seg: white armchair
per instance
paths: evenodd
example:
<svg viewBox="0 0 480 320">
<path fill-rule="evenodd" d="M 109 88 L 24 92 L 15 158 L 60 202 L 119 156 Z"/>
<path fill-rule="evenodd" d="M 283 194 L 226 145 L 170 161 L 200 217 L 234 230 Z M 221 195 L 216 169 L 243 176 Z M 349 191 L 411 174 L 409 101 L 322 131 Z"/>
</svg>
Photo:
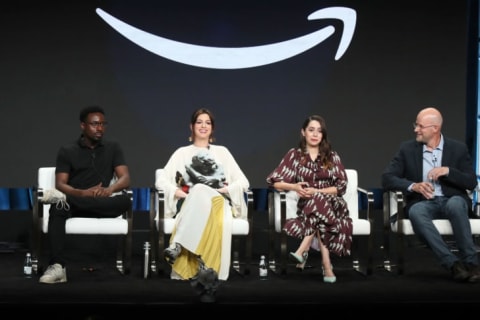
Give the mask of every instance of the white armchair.
<svg viewBox="0 0 480 320">
<path fill-rule="evenodd" d="M 398 191 L 385 191 L 383 195 L 384 231 L 383 247 L 384 251 L 384 268 L 390 272 L 395 266 L 398 274 L 403 274 L 405 269 L 405 247 L 406 237 L 410 237 L 415 235 L 412 225 L 409 219 L 405 217 L 404 212 L 405 201 L 402 192 Z M 442 236 L 446 237 L 454 235 L 450 222 L 446 219 L 438 219 L 433 221 L 434 225 L 439 231 Z M 480 219 L 476 218 L 469 218 L 473 237 L 480 237 Z M 391 240 L 393 240 L 395 247 L 396 259 L 396 263 L 393 262 Z M 392 217 L 397 213 L 397 218 L 392 223 Z M 456 251 L 454 243 L 452 243 L 451 250 Z"/>
<path fill-rule="evenodd" d="M 352 169 L 346 169 L 348 180 L 347 189 L 344 198 L 348 205 L 349 211 L 349 215 L 352 219 L 353 225 L 353 233 L 354 239 L 352 245 L 353 269 L 363 274 L 368 275 L 372 274 L 373 262 L 373 207 L 374 201 L 373 192 L 369 191 L 358 186 L 358 175 L 356 170 Z M 271 269 L 282 274 L 287 274 L 287 260 L 288 256 L 287 245 L 287 234 L 281 230 L 287 219 L 296 217 L 297 204 L 298 198 L 296 192 L 290 191 L 287 192 L 275 190 L 270 190 L 268 202 L 269 226 L 269 265 Z M 366 239 L 366 253 L 362 258 L 360 254 L 359 236 Z M 277 247 L 278 237 L 280 248 L 280 263 L 276 262 L 275 255 Z M 360 211 L 359 200 L 362 196 L 365 200 L 366 209 Z M 359 217 L 362 212 L 365 217 Z M 279 264 L 280 270 L 276 269 Z"/>
<path fill-rule="evenodd" d="M 66 234 L 80 234 L 111 235 L 119 237 L 116 262 L 116 267 L 120 273 L 125 274 L 129 273 L 131 268 L 133 207 L 132 205 L 127 212 L 119 212 L 119 216 L 115 218 L 93 218 L 75 217 L 67 219 L 66 224 Z M 33 261 L 33 268 L 35 272 L 41 271 L 42 267 L 41 254 L 42 256 L 42 240 L 48 233 L 48 225 L 50 204 L 42 203 L 41 201 L 44 191 L 55 188 L 55 167 L 42 167 L 38 169 L 37 185 L 33 190 L 33 239 L 32 243 Z M 129 191 L 132 203 L 133 205 L 133 193 Z"/>
<path fill-rule="evenodd" d="M 163 191 L 152 186 L 150 200 L 150 241 L 152 248 L 151 253 L 150 270 L 155 274 L 160 274 L 163 270 L 162 266 L 170 268 L 163 258 L 163 252 L 170 236 L 174 228 L 175 222 L 175 218 L 169 218 L 165 217 L 165 200 Z M 253 195 L 252 191 L 247 191 L 246 196 L 248 211 L 247 218 L 234 218 L 232 228 L 232 266 L 235 271 L 240 274 L 247 274 L 250 272 L 249 267 L 252 255 L 253 229 Z M 243 238 L 244 242 L 245 258 L 243 263 L 240 262 L 240 242 Z M 163 173 L 163 167 L 155 170 L 155 182 L 160 178 Z M 242 271 L 240 266 L 243 264 L 244 266 Z"/>
</svg>

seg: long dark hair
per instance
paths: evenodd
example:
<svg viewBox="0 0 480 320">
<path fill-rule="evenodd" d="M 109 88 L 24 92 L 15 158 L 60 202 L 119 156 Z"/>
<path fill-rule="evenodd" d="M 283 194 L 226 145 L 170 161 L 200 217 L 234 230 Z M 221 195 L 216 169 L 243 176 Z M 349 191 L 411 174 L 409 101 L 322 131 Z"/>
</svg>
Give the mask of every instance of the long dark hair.
<svg viewBox="0 0 480 320">
<path fill-rule="evenodd" d="M 332 148 L 331 144 L 328 139 L 328 134 L 325 120 L 321 116 L 317 115 L 312 115 L 307 117 L 303 123 L 302 128 L 305 131 L 312 120 L 313 121 L 319 121 L 322 134 L 322 139 L 319 145 L 319 153 L 317 158 L 324 167 L 329 168 L 333 167 L 332 154 Z M 302 154 L 301 163 L 307 161 L 307 157 L 306 138 L 302 134 L 298 147 Z"/>
</svg>

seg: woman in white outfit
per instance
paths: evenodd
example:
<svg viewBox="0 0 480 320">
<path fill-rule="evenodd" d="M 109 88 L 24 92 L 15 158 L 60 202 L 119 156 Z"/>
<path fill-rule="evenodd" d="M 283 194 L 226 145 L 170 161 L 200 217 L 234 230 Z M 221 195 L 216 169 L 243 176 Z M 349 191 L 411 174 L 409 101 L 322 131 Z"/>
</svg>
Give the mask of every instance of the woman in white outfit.
<svg viewBox="0 0 480 320">
<path fill-rule="evenodd" d="M 215 120 L 213 115 L 207 108 L 200 108 L 192 114 L 190 123 L 191 135 L 189 139 L 193 144 L 178 148 L 171 156 L 164 168 L 164 174 L 157 182 L 157 188 L 164 189 L 165 195 L 166 217 L 176 217 L 175 227 L 170 239 L 170 245 L 164 252 L 165 258 L 172 266 L 171 278 L 176 279 L 186 279 L 200 280 L 193 283 L 200 288 L 201 293 L 208 300 L 214 300 L 214 290 L 208 290 L 212 283 L 205 283 L 204 278 L 227 280 L 229 275 L 231 257 L 232 219 L 247 217 L 247 206 L 244 193 L 249 189 L 249 182 L 232 155 L 226 147 L 212 144 L 214 140 L 213 134 L 215 126 Z"/>
</svg>

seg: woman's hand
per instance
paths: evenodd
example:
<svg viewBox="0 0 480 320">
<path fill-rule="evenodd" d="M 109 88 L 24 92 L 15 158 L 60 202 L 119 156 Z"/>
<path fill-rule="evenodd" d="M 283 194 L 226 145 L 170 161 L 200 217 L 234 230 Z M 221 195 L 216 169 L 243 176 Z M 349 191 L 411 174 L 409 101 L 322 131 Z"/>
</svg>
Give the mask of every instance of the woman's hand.
<svg viewBox="0 0 480 320">
<path fill-rule="evenodd" d="M 227 187 L 224 187 L 216 189 L 219 193 L 226 194 L 228 193 L 228 191 Z"/>
<path fill-rule="evenodd" d="M 312 188 L 308 186 L 308 182 L 297 182 L 297 183 L 293 185 L 293 190 L 296 191 L 300 198 L 310 198 L 311 196 L 311 190 Z"/>
<path fill-rule="evenodd" d="M 187 193 L 180 188 L 177 188 L 175 191 L 175 197 L 178 199 L 182 199 L 187 197 Z"/>
</svg>

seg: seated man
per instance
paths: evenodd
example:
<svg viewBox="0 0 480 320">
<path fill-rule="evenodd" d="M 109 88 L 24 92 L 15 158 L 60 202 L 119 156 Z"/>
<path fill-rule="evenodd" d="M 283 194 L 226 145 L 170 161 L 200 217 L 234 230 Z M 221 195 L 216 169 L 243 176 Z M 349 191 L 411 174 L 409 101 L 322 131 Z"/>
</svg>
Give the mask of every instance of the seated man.
<svg viewBox="0 0 480 320">
<path fill-rule="evenodd" d="M 98 106 L 89 106 L 80 111 L 80 126 L 82 133 L 77 140 L 60 148 L 56 158 L 55 189 L 45 191 L 42 201 L 46 203 L 52 203 L 49 213 L 48 232 L 48 240 L 50 252 L 49 266 L 39 280 L 40 283 L 54 284 L 67 281 L 64 248 L 66 232 L 65 225 L 67 219 L 73 217 L 102 217 L 106 218 L 117 217 L 131 206 L 130 196 L 123 192 L 130 184 L 129 171 L 121 148 L 118 143 L 102 140 L 107 124 L 104 110 Z M 115 182 L 111 184 L 112 178 L 116 177 Z"/>
<path fill-rule="evenodd" d="M 468 195 L 466 190 L 473 190 L 478 183 L 471 158 L 465 144 L 442 135 L 442 127 L 443 119 L 441 113 L 437 109 L 430 107 L 420 111 L 413 126 L 415 138 L 402 144 L 399 150 L 382 173 L 382 187 L 388 191 L 401 190 L 406 199 L 405 214 L 410 220 L 415 234 L 427 244 L 439 261 L 440 265 L 450 272 L 453 279 L 460 282 L 477 282 L 480 278 L 479 262 L 470 227 L 469 214 L 472 209 L 472 202 Z M 433 223 L 432 219 L 448 219 L 454 231 L 454 238 L 459 251 L 459 256 L 452 252 Z"/>
</svg>

